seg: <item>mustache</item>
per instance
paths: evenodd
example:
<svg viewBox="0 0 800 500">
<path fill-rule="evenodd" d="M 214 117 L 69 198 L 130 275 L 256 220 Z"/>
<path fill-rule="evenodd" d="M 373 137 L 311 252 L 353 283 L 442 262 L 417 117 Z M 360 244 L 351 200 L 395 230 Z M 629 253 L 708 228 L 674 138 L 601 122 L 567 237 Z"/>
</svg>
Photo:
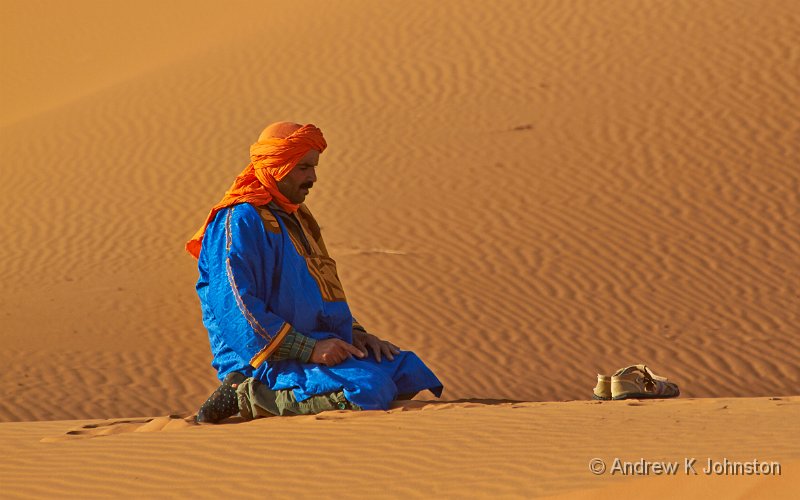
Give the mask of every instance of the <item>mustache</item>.
<svg viewBox="0 0 800 500">
<path fill-rule="evenodd" d="M 300 185 L 300 188 L 304 189 L 308 189 L 312 188 L 314 183 L 312 182 L 308 182 Z"/>
</svg>

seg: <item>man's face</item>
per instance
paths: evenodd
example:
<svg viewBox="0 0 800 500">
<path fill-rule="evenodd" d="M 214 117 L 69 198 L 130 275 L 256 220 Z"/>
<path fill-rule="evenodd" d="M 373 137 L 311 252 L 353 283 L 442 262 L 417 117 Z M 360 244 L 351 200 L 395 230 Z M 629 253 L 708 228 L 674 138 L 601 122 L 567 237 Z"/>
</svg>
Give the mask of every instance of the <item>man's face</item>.
<svg viewBox="0 0 800 500">
<path fill-rule="evenodd" d="M 281 180 L 277 182 L 278 190 L 294 204 L 299 204 L 303 202 L 309 191 L 317 179 L 315 170 L 319 160 L 320 153 L 313 149 L 308 152 L 286 176 Z"/>
</svg>

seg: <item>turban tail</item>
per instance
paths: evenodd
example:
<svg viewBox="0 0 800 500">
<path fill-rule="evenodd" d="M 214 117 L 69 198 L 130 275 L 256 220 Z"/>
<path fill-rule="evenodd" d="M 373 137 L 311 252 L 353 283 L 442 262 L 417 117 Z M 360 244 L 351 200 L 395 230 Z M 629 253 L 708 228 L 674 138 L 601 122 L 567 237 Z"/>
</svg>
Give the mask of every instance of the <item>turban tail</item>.
<svg viewBox="0 0 800 500">
<path fill-rule="evenodd" d="M 327 145 L 321 131 L 312 124 L 304 126 L 285 138 L 270 138 L 257 142 L 250 147 L 250 155 L 251 163 L 237 177 L 220 202 L 215 205 L 203 225 L 186 245 L 186 250 L 196 258 L 199 258 L 204 232 L 219 210 L 241 203 L 250 203 L 258 206 L 266 204 L 273 200 L 287 212 L 294 213 L 300 206 L 292 203 L 278 190 L 277 182 L 283 179 L 296 165 L 302 157 L 312 149 L 323 152 Z"/>
</svg>

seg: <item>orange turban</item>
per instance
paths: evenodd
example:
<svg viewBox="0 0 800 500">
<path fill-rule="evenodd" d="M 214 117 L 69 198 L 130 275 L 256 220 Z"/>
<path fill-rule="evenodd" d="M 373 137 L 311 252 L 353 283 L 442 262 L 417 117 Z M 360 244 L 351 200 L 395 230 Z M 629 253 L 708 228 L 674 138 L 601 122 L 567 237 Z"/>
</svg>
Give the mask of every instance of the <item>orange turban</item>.
<svg viewBox="0 0 800 500">
<path fill-rule="evenodd" d="M 266 204 L 273 200 L 282 208 L 292 214 L 298 209 L 299 205 L 293 204 L 278 190 L 277 182 L 284 178 L 296 165 L 302 157 L 312 149 L 323 152 L 327 145 L 321 131 L 316 126 L 309 124 L 303 126 L 284 138 L 272 137 L 262 138 L 250 147 L 250 155 L 251 163 L 237 177 L 220 202 L 215 205 L 203 225 L 186 245 L 186 250 L 196 258 L 199 258 L 204 232 L 219 210 L 239 203 L 250 203 L 258 206 Z"/>
</svg>

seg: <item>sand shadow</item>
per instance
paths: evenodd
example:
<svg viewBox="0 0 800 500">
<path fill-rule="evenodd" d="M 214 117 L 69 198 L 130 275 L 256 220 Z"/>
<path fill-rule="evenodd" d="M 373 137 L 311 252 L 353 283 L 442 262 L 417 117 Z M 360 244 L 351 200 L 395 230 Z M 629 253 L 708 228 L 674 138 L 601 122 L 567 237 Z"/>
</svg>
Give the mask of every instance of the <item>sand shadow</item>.
<svg viewBox="0 0 800 500">
<path fill-rule="evenodd" d="M 194 415 L 167 415 L 167 416 L 126 419 L 110 419 L 105 421 L 86 424 L 69 430 L 62 435 L 42 438 L 39 442 L 56 442 L 101 437 L 136 432 L 167 432 L 180 430 L 199 425 L 194 420 Z"/>
<path fill-rule="evenodd" d="M 192 428 L 219 425 L 231 425 L 247 423 L 246 419 L 237 416 L 229 418 L 218 424 L 200 424 L 195 421 L 196 413 L 186 415 L 173 414 L 155 417 L 111 419 L 82 425 L 57 436 L 41 438 L 40 442 L 56 442 L 103 437 L 131 433 L 172 432 Z M 472 408 L 490 406 L 508 405 L 512 407 L 529 402 L 507 399 L 479 399 L 475 398 L 445 401 L 411 400 L 393 402 L 387 411 L 360 411 L 338 410 L 327 411 L 316 415 L 306 415 L 281 418 L 301 418 L 327 421 L 338 420 L 347 420 L 355 418 L 372 418 L 392 413 L 411 411 L 436 411 L 460 408 Z"/>
</svg>

